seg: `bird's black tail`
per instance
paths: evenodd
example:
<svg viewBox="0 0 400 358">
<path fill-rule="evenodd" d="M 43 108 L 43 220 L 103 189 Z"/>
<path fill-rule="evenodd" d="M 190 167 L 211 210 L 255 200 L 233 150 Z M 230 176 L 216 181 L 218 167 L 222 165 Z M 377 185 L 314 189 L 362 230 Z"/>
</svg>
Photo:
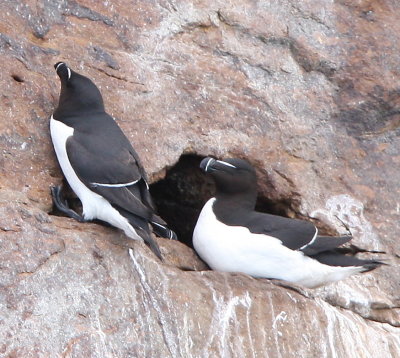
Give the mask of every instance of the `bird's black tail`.
<svg viewBox="0 0 400 358">
<path fill-rule="evenodd" d="M 370 262 L 363 264 L 363 266 L 364 270 L 361 272 L 368 272 L 373 270 L 378 267 L 382 265 L 388 265 L 380 261 L 370 260 L 368 261 Z M 369 260 L 365 260 L 363 261 L 367 261 Z"/>
<path fill-rule="evenodd" d="M 130 220 L 129 221 L 131 225 L 132 225 L 139 236 L 143 239 L 146 244 L 161 261 L 163 260 L 161 252 L 159 247 L 157 243 L 153 238 L 151 235 L 148 224 L 147 222 L 140 218 L 139 218 L 141 222 L 143 220 L 143 223 L 139 223 L 142 225 L 137 225 L 137 221 L 139 220 L 135 220 L 135 223 Z"/>
<path fill-rule="evenodd" d="M 159 247 L 156 241 L 152 238 L 150 233 L 147 234 L 149 235 L 143 236 L 143 239 L 157 257 L 162 261 L 163 261 L 163 258 Z"/>
<path fill-rule="evenodd" d="M 157 243 L 153 238 L 150 231 L 149 225 L 147 220 L 141 217 L 135 215 L 130 212 L 118 207 L 115 208 L 121 213 L 119 214 L 123 215 L 127 219 L 136 232 L 144 241 L 158 258 L 162 261 L 162 255 L 159 247 Z"/>
<path fill-rule="evenodd" d="M 331 266 L 339 266 L 343 267 L 354 266 L 358 266 L 363 267 L 363 272 L 367 272 L 373 270 L 381 265 L 385 265 L 383 262 L 376 260 L 359 259 L 353 256 L 347 256 L 333 250 L 329 250 L 331 251 L 327 251 L 314 255 L 309 256 L 319 262 Z"/>
<path fill-rule="evenodd" d="M 142 201 L 144 205 L 148 207 L 153 213 L 152 217 L 149 221 L 152 227 L 153 231 L 157 236 L 174 240 L 178 240 L 176 233 L 172 230 L 167 227 L 167 225 L 163 219 L 154 213 L 155 211 L 155 206 L 154 204 L 146 183 L 143 179 L 138 188 L 140 192 L 141 201 Z M 135 189 L 136 187 L 131 188 Z"/>
</svg>

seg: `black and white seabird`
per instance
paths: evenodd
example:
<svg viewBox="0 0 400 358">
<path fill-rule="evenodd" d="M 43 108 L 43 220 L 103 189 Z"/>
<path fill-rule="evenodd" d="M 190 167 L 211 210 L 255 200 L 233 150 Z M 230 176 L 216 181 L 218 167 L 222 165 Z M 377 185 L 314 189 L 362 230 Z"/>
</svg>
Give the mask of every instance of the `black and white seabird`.
<svg viewBox="0 0 400 358">
<path fill-rule="evenodd" d="M 257 195 L 257 181 L 255 169 L 246 161 L 241 159 L 230 159 L 223 161 L 207 157 L 201 161 L 200 167 L 212 176 L 216 185 L 216 195 L 205 204 L 198 219 L 193 236 L 193 245 L 200 257 L 214 270 L 229 272 L 241 272 L 257 277 L 285 280 L 309 288 L 313 288 L 343 279 L 353 274 L 370 271 L 383 263 L 373 260 L 362 260 L 334 251 L 341 245 L 351 240 L 351 236 L 335 237 L 319 236 L 317 228 L 310 222 L 267 214 L 255 211 Z"/>
<path fill-rule="evenodd" d="M 151 237 L 149 223 L 157 235 L 175 239 L 175 233 L 168 228 L 163 220 L 155 214 L 145 172 L 136 152 L 113 118 L 105 112 L 103 101 L 100 91 L 90 79 L 72 70 L 62 61 L 54 65 L 61 82 L 61 90 L 58 107 L 50 118 L 50 127 L 51 137 L 58 160 L 65 177 L 72 189 L 82 202 L 83 212 L 83 218 L 69 207 L 62 198 L 61 187 L 52 188 L 53 202 L 58 209 L 67 215 L 80 221 L 98 219 L 108 223 L 124 231 L 129 238 L 146 242 L 157 256 L 161 258 L 160 250 L 157 244 Z"/>
</svg>

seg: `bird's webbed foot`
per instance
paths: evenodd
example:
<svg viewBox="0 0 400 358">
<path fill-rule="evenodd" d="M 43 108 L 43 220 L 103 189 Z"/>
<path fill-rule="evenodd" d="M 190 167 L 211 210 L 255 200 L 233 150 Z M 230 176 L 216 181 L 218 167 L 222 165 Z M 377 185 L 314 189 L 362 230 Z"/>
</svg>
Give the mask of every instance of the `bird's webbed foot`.
<svg viewBox="0 0 400 358">
<path fill-rule="evenodd" d="M 53 202 L 53 204 L 57 210 L 58 210 L 67 216 L 76 220 L 80 222 L 84 222 L 85 220 L 84 218 L 72 209 L 69 206 L 67 202 L 64 198 L 62 193 L 62 189 L 63 189 L 62 185 L 58 185 L 60 186 L 53 186 L 50 188 Z"/>
</svg>

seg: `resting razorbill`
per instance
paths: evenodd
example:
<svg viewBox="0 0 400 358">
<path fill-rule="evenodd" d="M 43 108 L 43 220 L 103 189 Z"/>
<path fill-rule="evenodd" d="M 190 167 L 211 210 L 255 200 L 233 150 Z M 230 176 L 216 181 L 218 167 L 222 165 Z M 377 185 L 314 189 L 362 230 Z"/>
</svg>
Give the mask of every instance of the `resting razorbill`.
<svg viewBox="0 0 400 358">
<path fill-rule="evenodd" d="M 353 274 L 370 271 L 379 266 L 382 262 L 371 260 L 363 260 L 341 254 L 334 249 L 349 241 L 351 236 L 335 237 L 319 236 L 317 228 L 309 222 L 267 214 L 255 211 L 257 192 L 256 173 L 254 169 L 247 161 L 240 159 L 217 160 L 209 157 L 202 160 L 200 167 L 212 176 L 216 185 L 216 195 L 207 202 L 200 213 L 193 235 L 193 245 L 200 257 L 214 270 L 229 272 L 242 272 L 255 277 L 280 279 L 306 287 L 313 288 L 343 279 Z"/>
<path fill-rule="evenodd" d="M 60 186 L 52 188 L 53 201 L 56 207 L 67 215 L 80 221 L 98 219 L 108 223 L 124 231 L 127 236 L 135 240 L 144 240 L 158 257 L 162 257 L 158 246 L 151 236 L 149 223 L 157 235 L 170 238 L 176 238 L 175 233 L 168 228 L 163 220 L 155 214 L 144 169 L 136 152 L 113 118 L 105 112 L 102 96 L 95 84 L 88 78 L 73 71 L 64 62 L 59 62 L 54 66 L 61 81 L 61 91 L 58 106 L 50 120 L 50 132 L 56 155 L 64 175 L 72 189 L 82 202 L 83 212 L 83 218 L 69 207 L 62 198 Z"/>
</svg>

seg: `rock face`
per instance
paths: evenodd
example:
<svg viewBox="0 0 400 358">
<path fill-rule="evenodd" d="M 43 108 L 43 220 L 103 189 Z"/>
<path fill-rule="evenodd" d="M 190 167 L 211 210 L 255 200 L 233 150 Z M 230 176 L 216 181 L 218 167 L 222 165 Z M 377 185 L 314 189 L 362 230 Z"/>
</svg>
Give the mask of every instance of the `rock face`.
<svg viewBox="0 0 400 358">
<path fill-rule="evenodd" d="M 32 0 L 21 3 L 7 0 L 0 3 L 1 110 L 0 115 L 0 249 L 0 357 L 368 357 L 400 357 L 400 276 L 398 240 L 400 212 L 399 193 L 400 137 L 400 26 L 397 15 L 400 9 L 398 0 L 318 1 L 150 1 Z M 258 169 L 260 203 L 282 213 L 315 221 L 322 233 L 352 232 L 355 245 L 368 250 L 386 252 L 374 255 L 390 265 L 318 290 L 306 291 L 242 275 L 206 271 L 205 265 L 183 244 L 158 239 L 167 260 L 160 264 L 145 246 L 128 241 L 118 231 L 95 224 L 83 224 L 51 215 L 50 185 L 59 184 L 62 177 L 50 143 L 48 120 L 58 101 L 59 82 L 52 66 L 58 61 L 65 61 L 73 68 L 93 79 L 102 91 L 108 112 L 114 115 L 140 155 L 152 181 L 161 180 L 183 154 L 247 157 Z M 195 193 L 198 181 L 181 178 L 173 183 L 193 183 L 178 188 Z"/>
</svg>

